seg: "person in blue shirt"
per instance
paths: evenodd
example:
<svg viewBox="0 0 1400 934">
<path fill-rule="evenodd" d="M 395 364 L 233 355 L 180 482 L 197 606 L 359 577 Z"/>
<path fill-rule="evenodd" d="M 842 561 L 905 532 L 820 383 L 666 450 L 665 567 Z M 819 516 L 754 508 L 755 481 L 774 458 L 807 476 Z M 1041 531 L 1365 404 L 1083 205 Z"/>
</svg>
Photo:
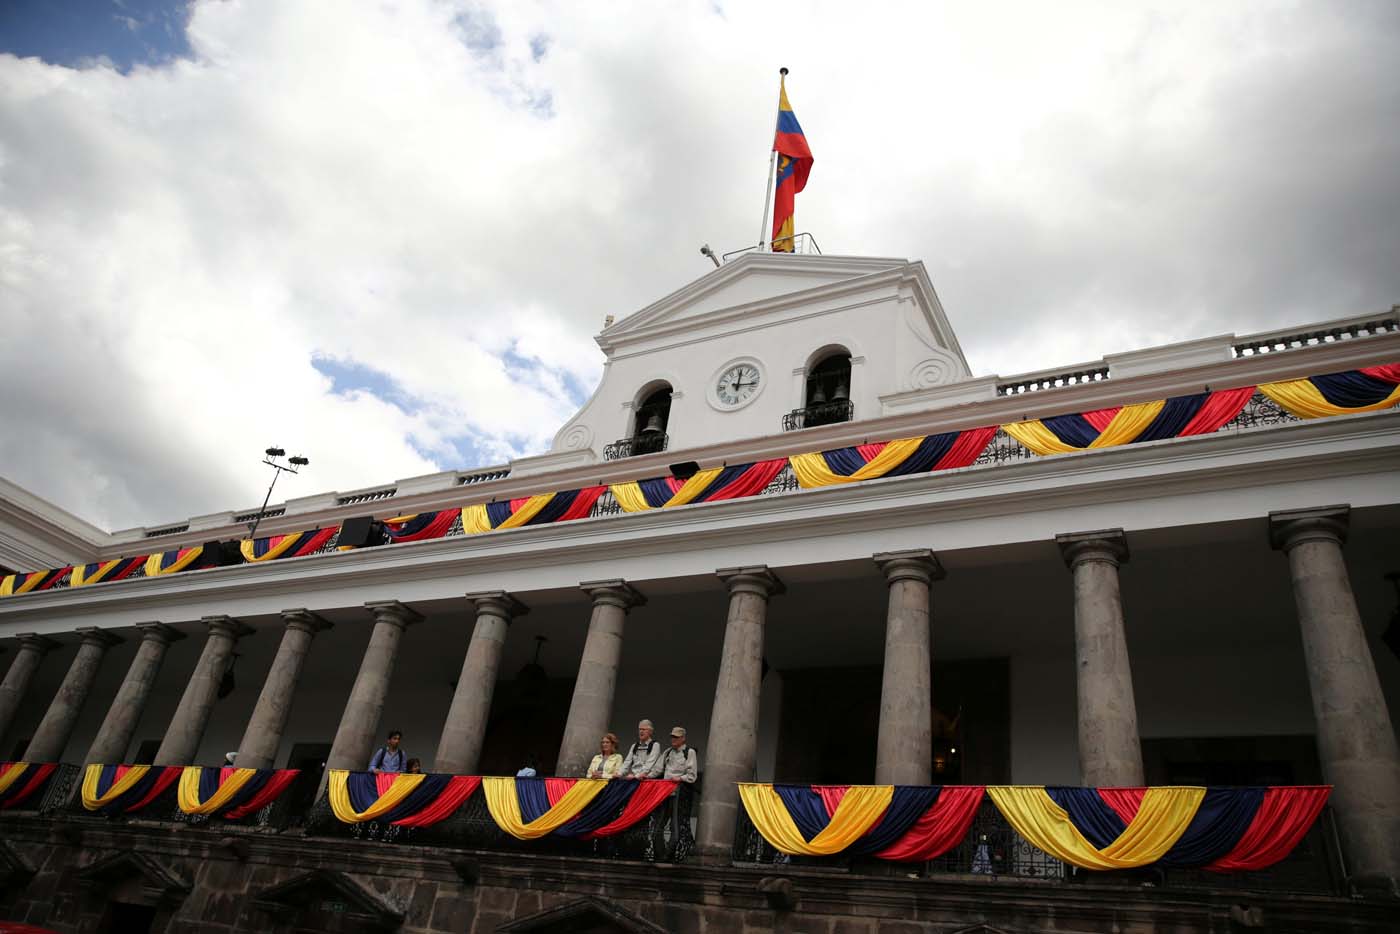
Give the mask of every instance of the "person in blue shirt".
<svg viewBox="0 0 1400 934">
<path fill-rule="evenodd" d="M 407 760 L 406 753 L 401 747 L 402 731 L 394 730 L 388 734 L 386 743 L 375 752 L 370 761 L 368 771 L 373 774 L 381 773 L 399 773 L 405 771 Z"/>
</svg>

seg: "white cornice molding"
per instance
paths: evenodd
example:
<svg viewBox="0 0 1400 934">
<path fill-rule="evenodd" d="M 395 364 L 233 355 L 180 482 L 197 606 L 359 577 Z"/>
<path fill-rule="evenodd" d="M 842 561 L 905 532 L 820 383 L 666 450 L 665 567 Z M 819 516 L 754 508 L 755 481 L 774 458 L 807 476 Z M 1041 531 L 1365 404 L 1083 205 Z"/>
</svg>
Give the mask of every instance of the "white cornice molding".
<svg viewBox="0 0 1400 934">
<path fill-rule="evenodd" d="M 1000 465 L 876 480 L 785 494 L 707 503 L 639 514 L 622 514 L 557 524 L 285 560 L 266 565 L 240 566 L 17 596 L 0 601 L 0 633 L 11 634 L 38 621 L 96 619 L 109 612 L 142 612 L 177 620 L 180 605 L 215 599 L 261 598 L 294 593 L 311 609 L 325 608 L 313 596 L 346 587 L 382 586 L 402 600 L 413 582 L 447 581 L 449 592 L 462 574 L 500 569 L 514 572 L 577 563 L 680 554 L 708 547 L 821 538 L 858 529 L 878 530 L 1016 516 L 1169 495 L 1203 495 L 1331 478 L 1400 472 L 1400 411 L 1387 411 L 1096 450 Z M 1215 498 L 1199 517 L 1175 516 L 1175 525 L 1233 519 Z"/>
</svg>

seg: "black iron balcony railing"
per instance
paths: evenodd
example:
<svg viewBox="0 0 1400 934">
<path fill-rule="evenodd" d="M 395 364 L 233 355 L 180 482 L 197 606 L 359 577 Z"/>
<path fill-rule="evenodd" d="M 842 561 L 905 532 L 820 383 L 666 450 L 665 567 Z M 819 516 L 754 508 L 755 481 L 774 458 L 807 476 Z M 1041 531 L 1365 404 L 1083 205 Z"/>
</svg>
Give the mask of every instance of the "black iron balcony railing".
<svg viewBox="0 0 1400 934">
<path fill-rule="evenodd" d="M 604 460 L 612 460 L 660 452 L 667 449 L 668 441 L 668 435 L 663 432 L 647 432 L 631 438 L 621 439 L 604 447 Z"/>
<path fill-rule="evenodd" d="M 800 409 L 795 410 L 783 416 L 783 431 L 789 431 L 851 421 L 854 415 L 854 405 L 850 400 L 845 399 L 812 404 Z"/>
</svg>

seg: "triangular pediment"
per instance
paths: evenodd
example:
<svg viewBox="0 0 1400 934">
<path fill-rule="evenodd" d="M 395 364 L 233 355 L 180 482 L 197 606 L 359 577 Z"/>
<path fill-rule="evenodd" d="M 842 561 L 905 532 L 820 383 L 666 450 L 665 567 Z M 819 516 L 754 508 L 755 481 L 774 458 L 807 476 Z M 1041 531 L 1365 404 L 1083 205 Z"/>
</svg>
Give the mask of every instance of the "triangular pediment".
<svg viewBox="0 0 1400 934">
<path fill-rule="evenodd" d="M 123 900 L 141 903 L 152 903 L 168 899 L 179 900 L 191 891 L 191 883 L 177 870 L 161 861 L 138 851 L 126 850 L 98 859 L 77 871 L 80 886 L 110 894 L 119 890 L 124 894 Z"/>
<path fill-rule="evenodd" d="M 902 259 L 752 253 L 743 255 L 607 328 L 598 338 L 604 346 L 683 323 L 697 322 L 734 309 L 748 309 L 770 301 L 799 296 L 882 273 L 903 270 L 909 263 Z"/>
<path fill-rule="evenodd" d="M 586 897 L 551 909 L 509 922 L 496 928 L 500 932 L 517 932 L 533 934 L 667 934 L 665 929 L 616 904 L 594 897 Z"/>
<path fill-rule="evenodd" d="M 275 915 L 292 915 L 300 917 L 303 926 L 320 914 L 332 915 L 370 929 L 392 930 L 402 923 L 403 913 L 371 890 L 343 872 L 328 870 L 313 870 L 254 894 L 254 903 L 261 909 Z"/>
</svg>

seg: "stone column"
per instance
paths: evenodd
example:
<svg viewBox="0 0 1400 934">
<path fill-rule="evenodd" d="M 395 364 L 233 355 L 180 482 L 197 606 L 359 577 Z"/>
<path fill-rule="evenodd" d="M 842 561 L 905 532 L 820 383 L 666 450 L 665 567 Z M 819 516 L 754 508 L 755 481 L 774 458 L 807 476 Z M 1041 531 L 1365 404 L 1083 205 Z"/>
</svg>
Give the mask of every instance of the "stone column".
<svg viewBox="0 0 1400 934">
<path fill-rule="evenodd" d="M 253 632 L 251 628 L 228 616 L 209 616 L 202 619 L 208 630 L 205 646 L 183 694 L 171 723 L 154 758 L 154 764 L 160 766 L 193 764 L 215 702 L 220 684 L 230 665 L 234 647 L 238 639 Z"/>
<path fill-rule="evenodd" d="M 391 679 L 402 634 L 406 627 L 424 618 L 419 613 L 396 601 L 365 603 L 375 620 L 374 627 L 327 759 L 326 770 L 337 769 L 362 770 L 366 768 L 377 736 L 382 709 Z"/>
<path fill-rule="evenodd" d="M 79 715 L 88 698 L 103 658 L 110 647 L 121 642 L 121 638 L 104 630 L 88 627 L 77 630 L 83 637 L 73 662 L 24 754 L 24 761 L 37 763 L 56 762 L 65 750 Z"/>
<path fill-rule="evenodd" d="M 1348 505 L 1270 513 L 1271 544 L 1287 554 L 1308 672 L 1321 766 L 1325 780 L 1335 786 L 1330 799 L 1342 836 L 1351 877 L 1364 883 L 1375 882 L 1392 889 L 1400 878 L 1400 750 L 1350 584 L 1342 550 L 1348 528 Z"/>
<path fill-rule="evenodd" d="M 593 598 L 592 614 L 555 772 L 563 776 L 582 775 L 599 748 L 599 742 L 610 721 L 621 651 L 624 626 L 629 608 L 645 604 L 645 597 L 621 579 L 582 583 L 581 588 Z"/>
<path fill-rule="evenodd" d="M 4 736 L 10 726 L 14 716 L 23 702 L 33 677 L 47 652 L 59 645 L 56 641 L 40 635 L 30 633 L 17 636 L 20 647 L 3 680 L 0 684 L 0 737 Z"/>
<path fill-rule="evenodd" d="M 755 770 L 764 631 L 768 599 L 784 590 L 780 581 L 765 565 L 721 570 L 716 574 L 728 585 L 730 600 L 720 666 L 708 735 L 697 843 L 704 861 L 720 864 L 730 863 L 739 801 L 735 782 L 752 780 Z"/>
<path fill-rule="evenodd" d="M 243 768 L 272 769 L 281 742 L 304 661 L 316 633 L 331 628 L 332 624 L 306 609 L 282 610 L 282 617 L 285 625 L 284 634 L 243 737 L 237 748 L 236 765 Z"/>
<path fill-rule="evenodd" d="M 475 606 L 476 621 L 435 758 L 434 772 L 468 774 L 476 769 L 481 751 L 502 653 L 510 620 L 529 611 L 524 604 L 503 590 L 467 594 L 465 598 Z"/>
<path fill-rule="evenodd" d="M 1078 717 L 1078 742 L 1083 786 L 1142 786 L 1145 782 L 1129 658 L 1126 641 L 1118 569 L 1130 556 L 1122 529 L 1057 535 L 1056 540 L 1074 579 Z"/>
<path fill-rule="evenodd" d="M 137 625 L 142 634 L 142 641 L 112 704 L 85 758 L 85 763 L 120 764 L 124 762 L 130 743 L 164 659 L 168 646 L 175 641 L 185 638 L 185 634 L 156 621 Z"/>
<path fill-rule="evenodd" d="M 932 781 L 932 728 L 930 590 L 932 582 L 946 575 L 932 551 L 922 549 L 878 554 L 873 558 L 886 576 L 889 590 L 875 780 L 876 784 L 927 785 Z"/>
</svg>

